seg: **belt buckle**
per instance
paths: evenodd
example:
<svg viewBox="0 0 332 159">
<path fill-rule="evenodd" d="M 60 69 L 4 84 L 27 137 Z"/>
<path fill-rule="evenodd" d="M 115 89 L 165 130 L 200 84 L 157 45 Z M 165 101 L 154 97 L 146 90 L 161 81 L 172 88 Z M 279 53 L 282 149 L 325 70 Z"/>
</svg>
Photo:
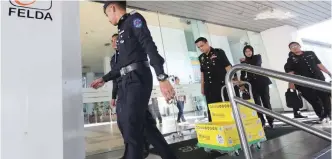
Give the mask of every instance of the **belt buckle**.
<svg viewBox="0 0 332 159">
<path fill-rule="evenodd" d="M 126 68 L 124 67 L 120 69 L 120 73 L 122 76 L 126 75 Z"/>
</svg>

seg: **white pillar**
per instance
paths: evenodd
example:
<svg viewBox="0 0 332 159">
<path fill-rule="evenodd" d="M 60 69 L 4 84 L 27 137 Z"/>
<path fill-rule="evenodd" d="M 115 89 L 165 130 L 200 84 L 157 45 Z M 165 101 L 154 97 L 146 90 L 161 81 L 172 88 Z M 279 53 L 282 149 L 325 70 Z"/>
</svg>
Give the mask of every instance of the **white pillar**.
<svg viewBox="0 0 332 159">
<path fill-rule="evenodd" d="M 107 74 L 111 69 L 110 63 L 111 59 L 111 57 L 110 56 L 106 56 L 105 58 L 104 56 L 104 74 Z"/>
<path fill-rule="evenodd" d="M 265 46 L 267 58 L 272 69 L 279 71 L 284 72 L 284 65 L 285 65 L 287 61 L 288 55 L 290 51 L 288 47 L 289 43 L 293 41 L 298 41 L 296 42 L 302 43 L 301 39 L 298 37 L 297 32 L 298 32 L 297 28 L 296 28 L 289 26 L 282 26 L 280 27 L 274 28 L 261 32 L 262 39 Z M 285 91 L 287 90 L 288 86 L 288 82 L 285 82 L 280 80 L 276 80 L 276 84 L 278 89 L 279 89 L 279 93 L 280 97 L 284 110 L 288 110 L 290 109 L 286 107 L 285 96 Z"/>
<path fill-rule="evenodd" d="M 79 22 L 79 1 L 36 1 L 32 4 L 28 5 L 19 4 L 15 0 L 9 1 L 1 1 L 0 5 L 1 29 L 1 54 L 0 70 L 1 122 L 1 159 L 85 159 L 82 103 L 82 79 Z M 23 4 L 29 1 L 22 1 Z"/>
</svg>

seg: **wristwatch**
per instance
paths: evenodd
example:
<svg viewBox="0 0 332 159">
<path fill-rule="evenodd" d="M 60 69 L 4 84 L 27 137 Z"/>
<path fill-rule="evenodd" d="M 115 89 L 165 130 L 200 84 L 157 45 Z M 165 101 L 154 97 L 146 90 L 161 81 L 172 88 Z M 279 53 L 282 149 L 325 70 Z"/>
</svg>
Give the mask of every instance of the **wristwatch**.
<svg viewBox="0 0 332 159">
<path fill-rule="evenodd" d="M 169 76 L 168 75 L 163 73 L 164 74 L 159 74 L 157 77 L 158 81 L 163 81 L 167 80 Z"/>
</svg>

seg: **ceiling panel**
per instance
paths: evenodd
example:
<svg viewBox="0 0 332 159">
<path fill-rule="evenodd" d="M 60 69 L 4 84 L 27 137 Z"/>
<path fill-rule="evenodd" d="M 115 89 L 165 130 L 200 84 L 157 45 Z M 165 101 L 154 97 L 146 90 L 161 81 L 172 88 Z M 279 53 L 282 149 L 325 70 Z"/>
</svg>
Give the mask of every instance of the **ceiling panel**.
<svg viewBox="0 0 332 159">
<path fill-rule="evenodd" d="M 210 23 L 222 25 L 259 32 L 267 29 L 285 25 L 290 25 L 298 28 L 302 28 L 331 18 L 331 3 L 322 1 L 208 1 L 152 1 L 128 1 L 128 5 L 131 7 L 167 14 L 210 22 Z M 279 9 L 285 12 L 289 12 L 296 16 L 288 19 L 281 19 L 283 20 L 276 19 L 254 20 L 257 14 L 269 9 Z"/>
<path fill-rule="evenodd" d="M 312 2 L 310 1 L 308 2 L 312 4 L 310 5 L 316 5 L 323 9 L 325 9 L 326 13 L 327 12 L 331 10 L 330 6 L 323 2 L 324 1 L 320 1 Z"/>
</svg>

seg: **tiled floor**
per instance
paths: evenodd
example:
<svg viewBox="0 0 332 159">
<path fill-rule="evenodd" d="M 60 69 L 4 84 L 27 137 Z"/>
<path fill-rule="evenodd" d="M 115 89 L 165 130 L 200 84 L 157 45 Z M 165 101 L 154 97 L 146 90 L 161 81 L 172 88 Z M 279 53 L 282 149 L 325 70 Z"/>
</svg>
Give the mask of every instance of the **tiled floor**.
<svg viewBox="0 0 332 159">
<path fill-rule="evenodd" d="M 273 140 L 271 140 L 262 144 L 262 149 L 259 151 L 254 150 L 253 154 L 255 158 L 284 159 L 298 159 L 314 158 L 313 156 L 323 149 L 327 147 L 330 143 L 309 134 L 301 131 L 296 132 L 292 133 Z M 123 141 L 120 133 L 117 128 L 117 124 L 111 124 L 113 125 L 108 125 L 93 127 L 86 128 L 86 143 L 87 159 L 116 159 L 123 154 Z M 196 120 L 196 118 L 188 116 L 188 124 L 182 125 L 178 125 L 174 123 L 174 118 L 166 119 L 165 117 L 163 125 L 159 127 L 161 131 L 165 134 L 181 129 L 183 130 L 192 128 Z M 175 141 L 172 136 L 168 136 L 170 137 L 166 137 L 169 143 L 173 143 L 183 139 L 176 138 Z M 185 135 L 185 139 L 189 139 L 195 136 L 193 134 L 188 131 L 184 131 Z M 306 120 L 311 120 L 316 117 L 311 113 L 306 113 L 310 118 Z M 154 155 L 150 155 L 148 159 L 159 159 L 160 157 Z M 220 159 L 227 159 L 231 157 L 229 157 L 225 156 Z M 243 159 L 244 157 L 240 155 L 237 159 Z M 292 114 L 286 114 L 284 115 L 292 117 Z M 315 125 L 321 128 L 323 127 L 320 125 Z M 105 153 L 101 153 L 111 151 L 113 152 Z M 200 116 L 199 119 L 203 119 Z"/>
<path fill-rule="evenodd" d="M 260 150 L 253 149 L 252 152 L 254 158 L 257 159 L 298 159 L 311 159 L 322 156 L 316 154 L 318 153 L 323 149 L 330 146 L 331 143 L 329 142 L 302 131 L 298 131 L 291 133 L 275 139 L 262 143 L 262 149 Z M 89 156 L 85 159 L 115 159 L 119 158 L 123 154 L 123 150 L 119 150 L 113 152 Z M 158 156 L 154 155 L 150 155 L 147 159 L 162 159 Z M 232 159 L 232 157 L 228 156 L 223 156 L 215 159 Z M 236 159 L 245 159 L 241 153 L 240 156 L 237 156 Z M 320 159 L 331 159 L 331 156 L 325 155 L 324 157 L 330 157 L 328 158 L 317 158 Z"/>
<path fill-rule="evenodd" d="M 123 149 L 123 140 L 116 123 L 115 123 L 104 125 L 92 127 L 85 127 L 86 149 L 86 155 L 91 155 L 110 151 L 114 150 Z M 177 124 L 173 116 L 167 117 L 163 117 L 163 124 L 157 124 L 157 126 L 161 132 L 167 136 L 167 135 L 177 131 L 178 130 L 180 131 L 194 128 L 194 122 L 198 122 L 204 118 L 203 116 L 195 116 L 194 112 L 186 115 L 187 123 L 181 124 Z"/>
</svg>

